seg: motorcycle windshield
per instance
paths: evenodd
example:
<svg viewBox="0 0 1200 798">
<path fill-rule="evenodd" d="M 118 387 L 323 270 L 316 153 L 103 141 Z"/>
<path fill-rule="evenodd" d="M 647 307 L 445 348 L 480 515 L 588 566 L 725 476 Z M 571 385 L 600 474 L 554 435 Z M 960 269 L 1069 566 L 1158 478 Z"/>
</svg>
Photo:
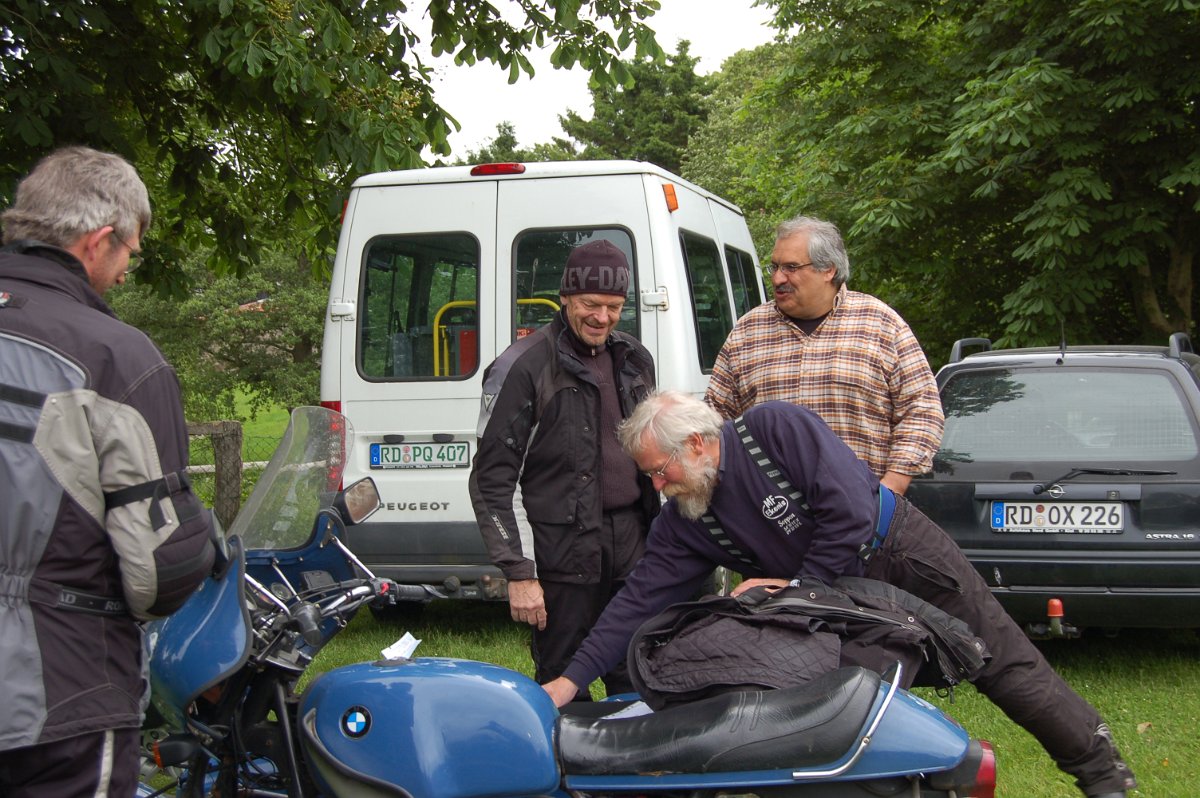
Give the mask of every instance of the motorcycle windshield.
<svg viewBox="0 0 1200 798">
<path fill-rule="evenodd" d="M 239 536 L 246 550 L 261 549 L 287 550 L 301 547 L 308 543 L 314 531 L 314 519 L 339 488 L 352 439 L 349 421 L 341 414 L 323 407 L 303 406 L 293 410 L 284 436 L 246 503 L 236 517 L 228 532 L 230 537 Z"/>
</svg>

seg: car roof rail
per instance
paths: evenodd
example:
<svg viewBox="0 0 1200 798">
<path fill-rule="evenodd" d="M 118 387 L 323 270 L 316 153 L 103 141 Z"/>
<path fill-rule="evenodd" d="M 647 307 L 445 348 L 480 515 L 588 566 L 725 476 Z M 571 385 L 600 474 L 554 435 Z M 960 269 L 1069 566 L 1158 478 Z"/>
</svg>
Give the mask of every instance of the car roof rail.
<svg viewBox="0 0 1200 798">
<path fill-rule="evenodd" d="M 990 351 L 992 348 L 990 339 L 978 337 L 966 338 L 955 341 L 951 349 L 949 360 L 950 363 L 959 362 L 963 357 L 962 350 L 966 347 L 979 347 L 981 351 Z"/>
<path fill-rule="evenodd" d="M 1170 335 L 1169 340 L 1169 355 L 1174 358 L 1180 358 L 1183 353 L 1195 353 L 1189 334 L 1182 332 L 1177 332 Z"/>
</svg>

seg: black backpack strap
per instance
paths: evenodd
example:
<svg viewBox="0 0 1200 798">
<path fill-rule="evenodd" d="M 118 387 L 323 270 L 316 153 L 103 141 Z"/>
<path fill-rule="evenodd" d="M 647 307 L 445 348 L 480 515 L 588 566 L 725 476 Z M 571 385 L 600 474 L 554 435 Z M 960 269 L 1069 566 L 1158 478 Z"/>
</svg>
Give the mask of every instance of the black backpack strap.
<svg viewBox="0 0 1200 798">
<path fill-rule="evenodd" d="M 14 385 L 0 383 L 0 401 L 32 408 L 40 408 L 45 402 L 46 394 Z M 26 425 L 0 421 L 0 438 L 11 440 L 21 443 L 32 443 L 36 430 Z"/>
<path fill-rule="evenodd" d="M 120 506 L 147 499 L 160 500 L 184 490 L 191 490 L 191 483 L 184 471 L 167 472 L 163 477 L 123 488 L 104 494 L 106 512 Z M 153 527 L 156 531 L 166 524 L 166 519 L 156 501 L 150 505 L 150 515 Z M 186 520 L 181 516 L 180 521 Z"/>
<path fill-rule="evenodd" d="M 749 431 L 743 416 L 739 416 L 731 422 L 747 452 L 766 476 L 773 481 L 790 500 L 807 513 L 811 511 L 801 492 L 785 478 L 778 466 L 769 458 Z M 739 549 L 732 542 L 716 520 L 711 514 L 705 514 L 700 520 L 713 538 L 726 552 L 740 561 L 755 568 L 760 566 L 750 559 Z"/>
<path fill-rule="evenodd" d="M 169 493 L 177 492 L 182 488 L 190 488 L 190 481 L 184 471 L 166 473 L 163 477 L 123 488 L 104 494 L 106 510 L 149 498 L 161 498 Z"/>
<path fill-rule="evenodd" d="M 789 499 L 806 512 L 812 513 L 802 493 L 788 481 L 779 467 L 766 455 L 761 446 L 754 438 L 748 429 L 743 416 L 739 416 L 732 421 L 733 425 L 747 451 L 763 473 L 776 484 Z"/>
<path fill-rule="evenodd" d="M 738 560 L 757 569 L 758 565 L 734 545 L 717 521 L 711 514 L 706 513 L 700 519 L 714 540 L 729 554 Z"/>
</svg>

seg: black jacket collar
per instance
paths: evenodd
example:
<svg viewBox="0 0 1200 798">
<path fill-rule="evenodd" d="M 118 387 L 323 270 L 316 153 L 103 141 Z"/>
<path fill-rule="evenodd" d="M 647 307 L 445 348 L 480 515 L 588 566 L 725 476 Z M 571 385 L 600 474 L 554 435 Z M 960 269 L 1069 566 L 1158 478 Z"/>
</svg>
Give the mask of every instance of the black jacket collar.
<svg viewBox="0 0 1200 798">
<path fill-rule="evenodd" d="M 115 314 L 99 294 L 91 287 L 86 270 L 81 262 L 71 253 L 59 247 L 31 239 L 21 239 L 0 248 L 0 256 L 7 255 L 26 256 L 13 260 L 0 257 L 0 277 L 12 277 L 67 294 L 76 300 L 115 318 Z M 56 264 L 62 269 L 50 268 L 43 264 L 30 264 L 25 258 L 34 258 Z"/>
</svg>

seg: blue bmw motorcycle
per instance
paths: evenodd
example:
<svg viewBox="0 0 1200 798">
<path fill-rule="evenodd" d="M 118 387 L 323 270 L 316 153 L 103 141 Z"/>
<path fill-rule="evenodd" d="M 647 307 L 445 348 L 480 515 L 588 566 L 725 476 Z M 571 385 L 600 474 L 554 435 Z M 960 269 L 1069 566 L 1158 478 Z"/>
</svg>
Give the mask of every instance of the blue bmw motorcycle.
<svg viewBox="0 0 1200 798">
<path fill-rule="evenodd" d="M 222 564 L 177 614 L 147 626 L 152 700 L 140 795 L 441 798 L 506 798 L 510 796 L 762 796 L 766 798 L 880 796 L 992 798 L 996 764 L 990 746 L 967 733 L 935 707 L 899 687 L 899 673 L 884 677 L 862 668 L 841 668 L 796 688 L 732 693 L 657 712 L 636 701 L 606 701 L 560 712 L 538 684 L 516 671 L 480 662 L 446 658 L 385 659 L 337 668 L 315 678 L 301 694 L 295 686 L 315 655 L 364 604 L 429 600 L 434 589 L 376 578 L 340 541 L 346 525 L 360 522 L 378 507 L 380 497 L 369 479 L 339 490 L 348 443 L 346 418 L 321 407 L 294 410 L 285 438 L 227 536 Z"/>
</svg>

